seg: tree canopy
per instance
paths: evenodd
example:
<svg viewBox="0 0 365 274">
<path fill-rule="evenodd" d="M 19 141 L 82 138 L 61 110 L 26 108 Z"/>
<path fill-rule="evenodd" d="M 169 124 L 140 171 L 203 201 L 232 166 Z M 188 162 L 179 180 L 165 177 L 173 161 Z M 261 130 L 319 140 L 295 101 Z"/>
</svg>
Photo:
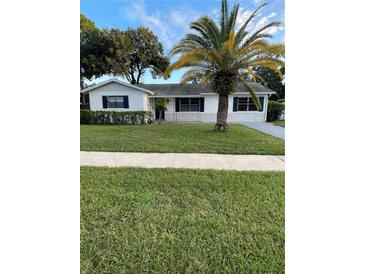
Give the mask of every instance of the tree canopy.
<svg viewBox="0 0 365 274">
<path fill-rule="evenodd" d="M 284 99 L 285 97 L 285 84 L 283 83 L 283 79 L 281 79 L 277 73 L 269 68 L 263 67 L 256 67 L 258 68 L 254 68 L 255 73 L 261 77 L 256 80 L 261 84 L 262 84 L 271 89 L 277 93 L 276 95 L 271 95 L 273 96 L 269 98 L 272 100 Z M 285 68 L 280 68 L 280 70 L 283 76 L 285 75 Z"/>
<path fill-rule="evenodd" d="M 107 57 L 110 46 L 108 40 L 105 35 L 104 32 L 98 29 L 93 22 L 81 14 L 80 17 L 80 84 L 82 89 L 83 85 L 84 79 L 90 79 L 94 77 L 98 77 L 104 74 L 108 73 Z"/>
<path fill-rule="evenodd" d="M 125 35 L 122 31 L 116 28 L 110 29 L 104 29 L 103 32 L 108 42 L 109 48 L 107 58 L 106 56 L 107 72 L 110 74 L 116 75 L 123 76 L 128 74 L 128 69 L 126 64 L 128 63 L 128 54 L 132 49 L 132 45 Z"/>
<path fill-rule="evenodd" d="M 135 29 L 129 29 L 124 33 L 127 39 L 132 46 L 128 52 L 128 56 L 126 66 L 128 72 L 124 75 L 128 81 L 132 84 L 136 84 L 140 83 L 141 76 L 147 71 L 145 70 L 150 70 L 153 78 L 157 77 L 162 76 L 162 74 L 169 64 L 169 59 L 163 55 L 163 46 L 159 41 L 157 36 L 149 29 L 144 27 L 142 27 Z"/>
<path fill-rule="evenodd" d="M 147 28 L 142 27 L 135 29 L 129 29 L 125 31 L 116 28 L 99 30 L 91 20 L 80 14 L 80 83 L 82 88 L 85 79 L 90 79 L 107 74 L 124 77 L 132 84 L 139 84 L 142 76 L 147 70 L 151 73 L 153 78 L 161 76 L 163 72 L 169 64 L 169 59 L 163 55 L 163 47 L 154 33 Z"/>
</svg>

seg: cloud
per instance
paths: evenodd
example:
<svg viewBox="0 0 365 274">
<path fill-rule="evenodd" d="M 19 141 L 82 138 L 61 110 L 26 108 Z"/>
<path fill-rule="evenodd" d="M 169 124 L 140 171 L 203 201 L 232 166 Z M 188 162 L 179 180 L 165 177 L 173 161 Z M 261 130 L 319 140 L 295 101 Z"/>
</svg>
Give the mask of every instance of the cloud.
<svg viewBox="0 0 365 274">
<path fill-rule="evenodd" d="M 268 15 L 270 16 L 265 16 L 260 19 L 256 24 L 254 29 L 253 30 L 253 31 L 257 31 L 258 29 L 271 22 L 271 20 L 268 20 L 273 16 Z M 263 33 L 265 33 L 273 35 L 279 30 L 279 28 L 274 26 L 275 27 L 271 27 L 263 31 Z"/>
<path fill-rule="evenodd" d="M 249 24 L 247 28 L 248 32 L 253 32 L 264 26 L 266 24 L 272 22 L 272 18 L 276 17 L 278 15 L 276 12 L 272 12 L 264 17 L 262 14 L 257 15 Z M 237 17 L 236 30 L 240 28 L 248 19 L 251 15 L 253 11 L 253 10 L 241 8 L 240 6 Z M 281 27 L 271 27 L 264 31 L 264 33 L 267 33 L 273 35 L 279 31 L 280 31 L 284 30 L 284 26 L 279 26 Z"/>
<path fill-rule="evenodd" d="M 161 40 L 167 47 L 171 47 L 173 45 L 173 41 L 171 37 L 171 31 L 163 20 L 162 15 L 158 12 L 151 14 L 147 12 L 143 1 L 139 1 L 133 3 L 126 14 L 131 19 L 139 21 L 142 25 L 150 28 L 159 36 Z"/>
<path fill-rule="evenodd" d="M 184 34 L 188 32 L 190 23 L 195 20 L 201 15 L 192 8 L 185 6 L 174 7 L 171 12 L 164 10 L 163 14 L 157 10 L 150 11 L 146 6 L 144 0 L 134 1 L 129 7 L 128 11 L 124 10 L 122 11 L 123 15 L 130 19 L 130 20 L 134 22 L 138 22 L 142 25 L 149 28 L 158 36 L 160 40 L 164 45 L 166 50 L 168 50 L 184 36 Z"/>
<path fill-rule="evenodd" d="M 237 15 L 236 24 L 236 28 L 239 29 L 248 19 L 251 15 L 253 11 L 251 10 L 247 10 L 240 7 Z"/>
<path fill-rule="evenodd" d="M 171 13 L 169 18 L 172 26 L 176 28 L 176 27 L 181 29 L 181 30 L 185 32 L 189 31 L 190 27 L 189 28 L 190 22 L 197 20 L 200 15 L 194 11 L 187 8 L 175 8 Z"/>
<path fill-rule="evenodd" d="M 267 17 L 267 18 L 271 18 L 276 16 L 278 14 L 275 12 L 270 13 Z"/>
</svg>

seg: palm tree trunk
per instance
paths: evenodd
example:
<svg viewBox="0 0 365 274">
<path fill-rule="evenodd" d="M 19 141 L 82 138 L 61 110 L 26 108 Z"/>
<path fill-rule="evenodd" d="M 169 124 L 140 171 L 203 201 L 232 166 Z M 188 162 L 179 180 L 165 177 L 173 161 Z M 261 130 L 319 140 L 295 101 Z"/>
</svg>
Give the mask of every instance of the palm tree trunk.
<svg viewBox="0 0 365 274">
<path fill-rule="evenodd" d="M 162 112 L 160 109 L 159 114 L 159 122 L 157 123 L 161 124 L 161 120 Z"/>
<path fill-rule="evenodd" d="M 219 98 L 218 108 L 217 117 L 217 121 L 215 126 L 215 130 L 218 131 L 227 131 L 228 129 L 227 119 L 228 111 L 228 95 L 221 95 L 220 93 Z"/>
</svg>

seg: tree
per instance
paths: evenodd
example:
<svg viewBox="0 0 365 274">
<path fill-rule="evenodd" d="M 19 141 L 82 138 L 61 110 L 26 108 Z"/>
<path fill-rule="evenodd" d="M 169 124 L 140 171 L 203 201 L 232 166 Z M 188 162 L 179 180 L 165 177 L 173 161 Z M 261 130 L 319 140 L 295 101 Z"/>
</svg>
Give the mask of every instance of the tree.
<svg viewBox="0 0 365 274">
<path fill-rule="evenodd" d="M 165 98 L 157 98 L 155 101 L 155 111 L 156 109 L 159 113 L 159 119 L 158 123 L 160 124 L 161 122 L 162 112 L 167 110 L 167 106 L 169 102 L 169 99 Z"/>
<path fill-rule="evenodd" d="M 183 75 L 182 83 L 187 83 L 195 79 L 200 79 L 203 84 L 212 83 L 214 91 L 219 95 L 217 118 L 215 130 L 224 131 L 228 129 L 227 119 L 228 109 L 228 96 L 234 92 L 238 84 L 241 82 L 250 94 L 257 107 L 261 109 L 261 107 L 254 88 L 247 84 L 246 80 L 249 75 L 255 81 L 261 77 L 254 72 L 253 68 L 258 67 L 266 67 L 272 69 L 281 77 L 281 73 L 278 67 L 284 67 L 284 63 L 279 57 L 284 55 L 284 44 L 269 44 L 263 39 L 273 37 L 264 31 L 269 28 L 279 26 L 281 22 L 274 22 L 268 23 L 249 33 L 247 27 L 253 18 L 257 16 L 259 10 L 267 4 L 262 5 L 251 14 L 243 25 L 236 30 L 235 26 L 240 4 L 235 4 L 231 12 L 228 12 L 227 4 L 227 0 L 222 0 L 220 22 L 219 26 L 210 18 L 206 16 L 201 17 L 196 21 L 190 24 L 190 28 L 196 32 L 187 34 L 178 44 L 171 49 L 169 56 L 180 55 L 178 60 L 170 65 L 164 73 L 165 77 L 173 71 L 183 68 L 188 68 L 187 72 Z"/>
<path fill-rule="evenodd" d="M 85 79 L 92 79 L 93 77 L 97 77 L 107 73 L 108 72 L 107 61 L 106 57 L 107 57 L 109 48 L 110 48 L 109 42 L 104 33 L 97 28 L 93 22 L 84 16 L 85 15 L 80 14 L 80 85 L 83 89 Z"/>
<path fill-rule="evenodd" d="M 106 74 L 112 74 L 116 76 L 124 76 L 131 84 L 139 84 L 141 77 L 147 70 L 151 71 L 153 78 L 160 77 L 169 64 L 169 59 L 163 55 L 163 46 L 158 40 L 157 36 L 147 28 L 129 29 L 124 32 L 116 28 L 99 30 L 91 20 L 80 14 L 80 82 L 81 88 L 83 88 L 85 79 L 91 79 Z"/>
<path fill-rule="evenodd" d="M 275 94 L 270 97 L 270 100 L 274 100 L 285 99 L 285 84 L 284 84 L 282 79 L 280 78 L 276 72 L 269 68 L 263 67 L 256 67 L 258 68 L 254 68 L 255 73 L 260 76 L 260 78 L 256 80 L 261 84 L 262 84 L 273 90 L 277 93 L 275 96 Z M 282 75 L 285 75 L 285 68 L 280 68 Z"/>
<path fill-rule="evenodd" d="M 151 72 L 153 78 L 160 77 L 169 64 L 169 59 L 163 55 L 163 46 L 158 40 L 157 36 L 151 31 L 147 28 L 141 27 L 136 29 L 129 29 L 124 33 L 127 39 L 132 46 L 128 52 L 127 62 L 125 65 L 127 69 L 127 73 L 123 73 L 123 76 L 132 84 L 139 84 L 142 76 L 148 68 Z"/>
<path fill-rule="evenodd" d="M 122 31 L 116 28 L 110 29 L 104 29 L 103 32 L 108 42 L 109 48 L 105 59 L 106 61 L 107 72 L 114 75 L 127 75 L 129 70 L 127 65 L 128 61 L 128 55 L 132 50 L 132 46 L 131 42 Z"/>
</svg>

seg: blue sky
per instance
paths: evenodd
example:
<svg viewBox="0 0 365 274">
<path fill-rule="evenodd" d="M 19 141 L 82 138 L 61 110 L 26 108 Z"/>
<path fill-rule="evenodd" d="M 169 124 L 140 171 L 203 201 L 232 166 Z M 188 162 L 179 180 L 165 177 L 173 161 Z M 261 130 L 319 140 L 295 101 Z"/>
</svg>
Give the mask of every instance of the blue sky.
<svg viewBox="0 0 365 274">
<path fill-rule="evenodd" d="M 170 48 L 182 38 L 189 30 L 189 23 L 194 20 L 203 15 L 207 15 L 218 20 L 221 0 L 125 0 L 80 0 L 80 12 L 93 21 L 100 28 L 119 28 L 125 31 L 128 27 L 135 28 L 142 26 L 149 27 L 159 38 L 163 45 L 166 55 Z M 268 22 L 278 20 L 282 22 L 282 26 L 276 28 L 272 28 L 268 31 L 275 36 L 269 42 L 284 42 L 284 0 L 228 0 L 230 9 L 234 3 L 240 3 L 240 9 L 238 17 L 238 25 L 242 24 L 255 8 L 265 2 L 268 3 L 251 24 L 250 29 L 252 30 Z M 169 80 L 157 79 L 153 79 L 148 71 L 142 79 L 142 83 L 178 83 L 184 70 L 173 72 Z M 105 80 L 109 76 L 105 76 L 95 81 Z"/>
</svg>

